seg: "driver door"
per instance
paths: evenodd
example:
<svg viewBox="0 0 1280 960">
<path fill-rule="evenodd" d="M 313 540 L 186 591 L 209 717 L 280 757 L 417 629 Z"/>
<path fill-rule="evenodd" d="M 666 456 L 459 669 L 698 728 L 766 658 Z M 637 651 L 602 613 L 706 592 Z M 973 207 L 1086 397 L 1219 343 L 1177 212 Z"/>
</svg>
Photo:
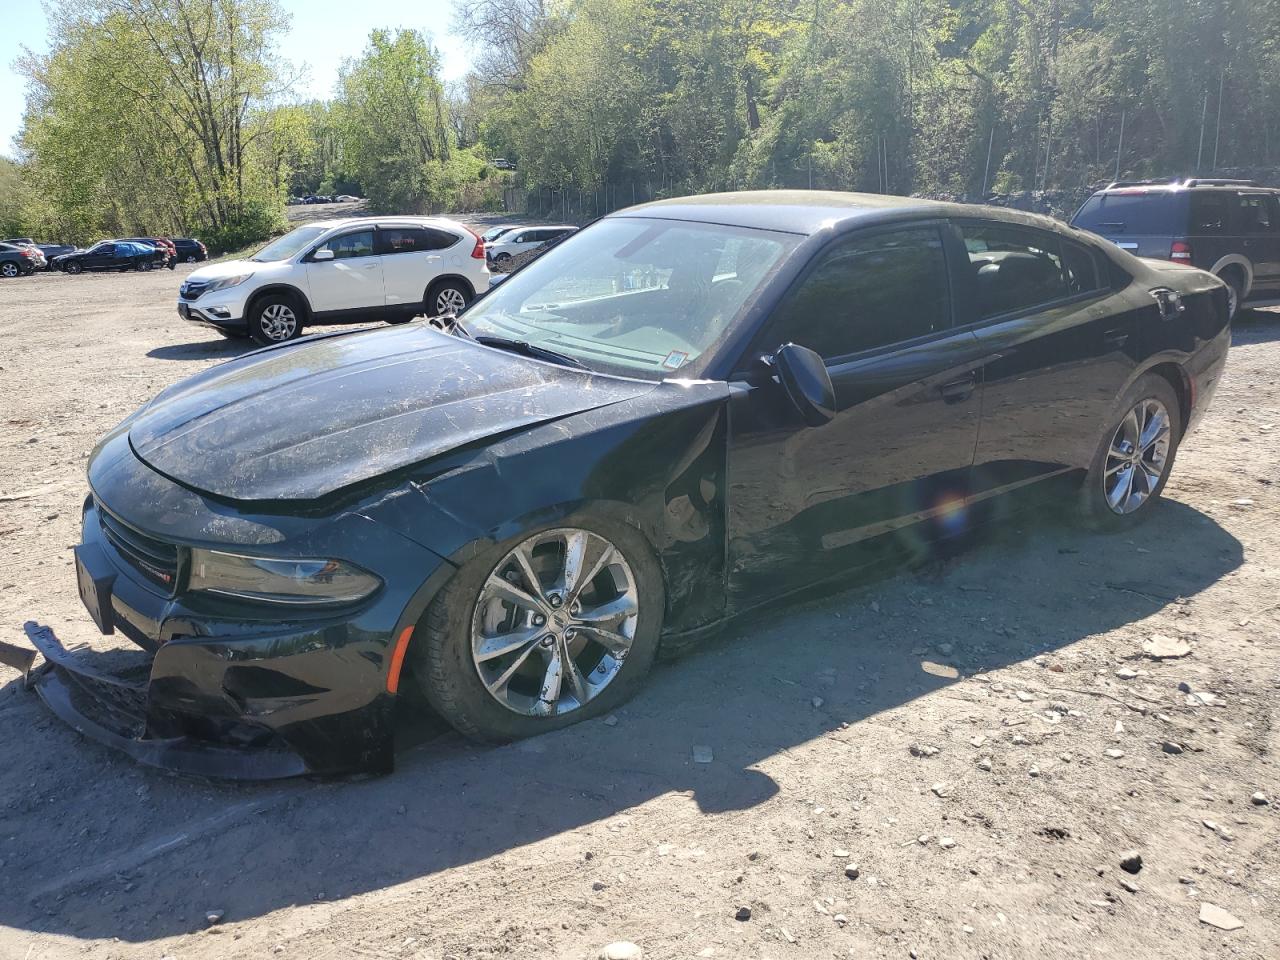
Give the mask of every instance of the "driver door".
<svg viewBox="0 0 1280 960">
<path fill-rule="evenodd" d="M 309 255 L 306 270 L 307 280 L 313 312 L 322 315 L 346 312 L 367 312 L 381 313 L 385 308 L 385 298 L 382 257 L 377 254 L 374 241 L 374 230 L 370 228 L 340 235 L 328 240 Z M 316 254 L 324 250 L 332 251 L 333 259 L 317 261 Z"/>
<path fill-rule="evenodd" d="M 953 330 L 947 245 L 955 242 L 939 223 L 860 232 L 831 244 L 788 293 L 764 328 L 742 378 L 731 385 L 729 457 L 729 600 L 733 611 L 751 607 L 761 599 L 808 586 L 876 559 L 889 535 L 926 521 L 924 534 L 961 532 L 980 419 L 980 344 L 972 332 Z M 758 357 L 789 341 L 811 348 L 823 357 L 835 390 L 837 414 L 828 424 L 808 428 Z"/>
</svg>

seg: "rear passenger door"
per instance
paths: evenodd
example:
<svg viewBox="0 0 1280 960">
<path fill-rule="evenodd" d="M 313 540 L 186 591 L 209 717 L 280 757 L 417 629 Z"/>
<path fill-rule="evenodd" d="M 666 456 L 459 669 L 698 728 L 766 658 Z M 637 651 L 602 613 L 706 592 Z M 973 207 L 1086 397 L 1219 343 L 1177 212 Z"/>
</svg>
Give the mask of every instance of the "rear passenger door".
<svg viewBox="0 0 1280 960">
<path fill-rule="evenodd" d="M 1138 312 L 1118 310 L 1111 293 L 1108 262 L 1087 243 L 1077 242 L 1053 231 L 974 219 L 954 221 L 963 245 L 961 308 L 984 349 L 982 419 L 973 469 L 974 494 L 980 497 L 1009 492 L 1027 483 L 1089 464 L 1114 401 L 1136 366 Z"/>
<path fill-rule="evenodd" d="M 1235 232 L 1239 235 L 1243 253 L 1253 265 L 1253 281 L 1249 294 L 1250 299 L 1269 299 L 1280 295 L 1280 211 L 1276 195 L 1262 192 L 1240 192 L 1235 201 Z"/>
<path fill-rule="evenodd" d="M 458 241 L 457 237 L 439 230 L 417 227 L 384 227 L 377 230 L 378 250 L 381 255 L 386 305 L 389 310 L 400 313 L 411 314 L 422 311 L 427 288 L 443 271 L 443 251 Z"/>
</svg>

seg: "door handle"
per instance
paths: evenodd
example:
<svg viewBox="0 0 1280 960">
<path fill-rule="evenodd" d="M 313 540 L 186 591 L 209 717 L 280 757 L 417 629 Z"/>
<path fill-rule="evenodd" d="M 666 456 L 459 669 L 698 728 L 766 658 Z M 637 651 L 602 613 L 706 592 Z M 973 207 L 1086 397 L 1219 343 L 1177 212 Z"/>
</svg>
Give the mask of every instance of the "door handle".
<svg viewBox="0 0 1280 960">
<path fill-rule="evenodd" d="M 1114 329 L 1104 333 L 1104 341 L 1107 345 L 1118 349 L 1124 346 L 1129 338 L 1129 334 L 1127 330 L 1121 329 Z"/>
<path fill-rule="evenodd" d="M 976 374 L 971 373 L 966 376 L 939 386 L 939 391 L 947 405 L 965 401 L 973 394 L 977 381 Z"/>
</svg>

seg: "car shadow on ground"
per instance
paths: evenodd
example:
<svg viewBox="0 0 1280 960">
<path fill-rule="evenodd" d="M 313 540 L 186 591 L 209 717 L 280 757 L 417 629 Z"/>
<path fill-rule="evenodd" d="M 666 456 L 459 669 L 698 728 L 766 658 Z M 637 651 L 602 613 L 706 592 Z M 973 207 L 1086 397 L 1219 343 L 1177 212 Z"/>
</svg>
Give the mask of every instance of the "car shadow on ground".
<svg viewBox="0 0 1280 960">
<path fill-rule="evenodd" d="M 220 338 L 196 343 L 164 345 L 148 351 L 146 356 L 153 359 L 187 361 L 207 359 L 230 359 L 259 348 L 257 344 L 249 338 Z"/>
<path fill-rule="evenodd" d="M 692 653 L 656 667 L 644 692 L 617 713 L 615 725 L 596 720 L 506 747 L 478 747 L 428 721 L 419 725 L 388 778 L 350 782 L 235 785 L 177 778 L 143 768 L 74 734 L 13 681 L 0 694 L 0 714 L 8 731 L 0 793 L 9 798 L 2 812 L 0 925 L 70 936 L 140 942 L 200 929 L 207 909 L 225 910 L 228 922 L 255 917 L 292 905 L 341 900 L 491 858 L 494 870 L 516 882 L 542 883 L 549 868 L 558 879 L 579 872 L 589 882 L 613 831 L 626 830 L 625 811 L 664 796 L 674 842 L 685 819 L 754 808 L 779 794 L 780 785 L 759 767 L 785 753 L 797 756 L 820 737 L 843 740 L 851 801 L 871 774 L 859 768 L 858 737 L 874 729 L 878 750 L 906 758 L 908 744 L 930 734 L 898 716 L 889 723 L 873 719 L 974 675 L 1047 655 L 1047 665 L 1077 641 L 1142 620 L 1172 604 L 1184 604 L 1242 564 L 1242 545 L 1211 518 L 1179 503 L 1165 501 L 1138 532 L 1094 535 L 1053 519 L 1014 520 L 962 555 L 818 599 L 792 603 L 736 623 Z M 553 864 L 523 847 L 582 827 L 580 844 L 555 849 Z M 1056 673 L 1046 668 L 1037 687 L 1052 699 Z M 693 747 L 711 747 L 713 762 L 694 763 Z"/>
<path fill-rule="evenodd" d="M 1245 307 L 1239 311 L 1232 324 L 1232 345 L 1237 346 L 1250 344 L 1271 342 L 1280 338 L 1280 313 L 1272 309 L 1254 308 Z"/>
</svg>

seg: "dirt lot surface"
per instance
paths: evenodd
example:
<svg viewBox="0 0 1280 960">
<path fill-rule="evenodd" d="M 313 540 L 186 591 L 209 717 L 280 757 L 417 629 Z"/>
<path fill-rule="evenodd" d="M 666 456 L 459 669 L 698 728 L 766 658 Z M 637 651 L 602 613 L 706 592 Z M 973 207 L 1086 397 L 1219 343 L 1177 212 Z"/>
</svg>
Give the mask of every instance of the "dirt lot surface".
<svg viewBox="0 0 1280 960">
<path fill-rule="evenodd" d="M 403 751 L 394 776 L 357 782 L 232 785 L 178 778 L 143 768 L 74 734 L 0 665 L 0 958 L 166 958 L 595 958 L 606 943 L 632 940 L 650 958 L 1280 957 L 1280 652 L 1280 315 L 1252 311 L 1238 324 L 1227 377 L 1208 419 L 1181 451 L 1164 505 L 1132 536 L 1094 536 L 1049 518 L 1017 521 L 965 555 L 742 622 L 686 659 L 658 666 L 644 694 L 612 718 L 503 748 L 477 748 L 446 732 Z M 23 620 L 50 624 L 68 645 L 102 645 L 77 599 L 72 567 L 87 456 L 98 436 L 162 387 L 245 349 L 178 322 L 172 305 L 185 269 L 146 274 L 0 280 L 0 639 L 24 645 Z M 1157 662 L 1141 651 L 1153 634 L 1189 642 L 1189 655 Z M 1211 904 L 1243 924 L 1228 932 L 1199 919 Z M 1128 850 L 1142 855 L 1140 873 L 1120 868 Z M 693 762 L 694 747 L 711 749 L 711 763 Z"/>
</svg>

